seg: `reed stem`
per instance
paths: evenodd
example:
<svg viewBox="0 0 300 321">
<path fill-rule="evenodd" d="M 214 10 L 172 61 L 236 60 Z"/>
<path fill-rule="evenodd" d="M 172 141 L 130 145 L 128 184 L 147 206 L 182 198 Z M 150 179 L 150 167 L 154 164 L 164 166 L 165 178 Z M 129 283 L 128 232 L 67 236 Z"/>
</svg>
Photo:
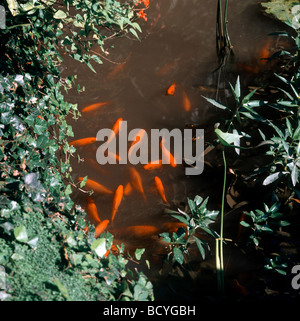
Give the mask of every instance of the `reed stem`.
<svg viewBox="0 0 300 321">
<path fill-rule="evenodd" d="M 220 238 L 216 239 L 216 261 L 217 279 L 219 292 L 222 297 L 225 293 L 224 270 L 224 254 L 223 250 L 224 234 L 224 209 L 225 199 L 226 189 L 227 167 L 225 152 L 225 150 L 223 147 L 222 153 L 224 165 L 223 189 L 222 192 L 221 214 L 220 231 Z"/>
</svg>

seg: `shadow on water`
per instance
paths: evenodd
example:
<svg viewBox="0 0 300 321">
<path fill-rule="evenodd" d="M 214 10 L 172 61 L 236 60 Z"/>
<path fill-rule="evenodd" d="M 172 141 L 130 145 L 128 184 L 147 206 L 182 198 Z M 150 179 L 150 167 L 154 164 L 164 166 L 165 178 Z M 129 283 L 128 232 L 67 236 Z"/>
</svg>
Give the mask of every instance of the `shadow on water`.
<svg viewBox="0 0 300 321">
<path fill-rule="evenodd" d="M 149 133 L 151 129 L 183 129 L 192 124 L 204 129 L 206 142 L 212 136 L 214 120 L 218 118 L 218 112 L 200 96 L 215 98 L 218 75 L 211 72 L 217 67 L 215 36 L 216 10 L 217 1 L 197 0 L 151 0 L 150 7 L 147 11 L 148 21 L 142 23 L 141 41 L 132 41 L 126 38 L 121 38 L 111 43 L 109 59 L 112 63 L 105 60 L 103 65 L 95 66 L 97 73 L 92 73 L 88 68 L 67 60 L 63 67 L 70 73 L 78 75 L 78 82 L 86 87 L 85 92 L 79 95 L 75 92 L 69 94 L 68 100 L 73 103 L 77 103 L 80 110 L 89 105 L 100 102 L 108 102 L 96 111 L 82 115 L 78 121 L 70 120 L 75 135 L 74 140 L 87 137 L 94 137 L 101 128 L 111 128 L 118 118 L 122 117 L 127 123 L 129 131 L 135 128 L 143 128 Z M 196 249 L 192 249 L 186 272 L 166 266 L 162 269 L 162 259 L 166 251 L 166 245 L 159 240 L 156 233 L 147 235 L 138 235 L 122 229 L 131 226 L 155 226 L 159 231 L 162 223 L 170 221 L 170 215 L 163 214 L 166 208 L 185 207 L 187 197 L 193 198 L 197 194 L 203 197 L 210 196 L 210 208 L 219 209 L 223 174 L 221 169 L 214 167 L 214 153 L 206 159 L 204 171 L 200 176 L 186 176 L 183 164 L 175 167 L 164 165 L 155 171 L 146 171 L 141 164 L 133 166 L 140 173 L 147 202 L 136 190 L 124 197 L 115 218 L 113 228 L 117 241 L 124 242 L 128 249 L 146 247 L 146 255 L 150 262 L 151 271 L 144 267 L 144 271 L 155 282 L 159 282 L 156 288 L 158 299 L 172 298 L 185 299 L 193 298 L 197 295 L 213 296 L 216 292 L 216 281 L 214 269 L 213 252 L 206 261 L 201 262 Z M 277 29 L 275 23 L 266 19 L 259 11 L 257 1 L 251 0 L 230 0 L 229 17 L 229 30 L 237 61 L 250 64 L 256 59 L 255 47 L 264 45 L 268 33 Z M 73 176 L 75 181 L 87 175 L 91 179 L 104 185 L 113 191 L 121 184 L 125 187 L 130 180 L 129 169 L 133 165 L 109 164 L 99 166 L 96 161 L 96 151 L 100 143 L 96 143 L 78 148 L 78 153 L 85 162 L 78 163 L 77 157 L 72 160 Z M 238 250 L 232 248 L 226 257 L 230 258 L 226 266 L 230 274 L 254 269 Z M 111 219 L 113 195 L 98 195 L 94 193 L 92 197 L 96 205 L 101 220 Z M 219 85 L 221 89 L 218 94 L 226 99 L 228 83 L 237 76 L 229 71 L 220 78 Z M 167 200 L 170 206 L 164 204 L 154 187 L 154 176 L 159 177 L 163 183 Z M 85 207 L 87 194 L 74 190 L 73 201 Z M 164 94 L 174 81 L 177 85 L 174 96 Z M 190 108 L 186 108 L 183 102 L 184 91 L 190 102 Z"/>
</svg>

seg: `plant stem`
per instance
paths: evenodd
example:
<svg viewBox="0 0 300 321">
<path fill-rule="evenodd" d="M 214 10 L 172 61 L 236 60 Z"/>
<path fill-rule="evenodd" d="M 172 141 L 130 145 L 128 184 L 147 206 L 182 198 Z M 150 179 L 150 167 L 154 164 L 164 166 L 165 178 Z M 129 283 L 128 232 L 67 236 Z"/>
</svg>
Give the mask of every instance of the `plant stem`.
<svg viewBox="0 0 300 321">
<path fill-rule="evenodd" d="M 217 276 L 219 291 L 221 295 L 225 295 L 224 273 L 224 259 L 223 248 L 223 244 L 224 236 L 223 238 L 224 220 L 224 208 L 225 200 L 226 186 L 227 170 L 227 166 L 225 152 L 224 146 L 222 152 L 222 153 L 224 165 L 224 172 L 223 185 L 222 196 L 221 213 L 220 234 L 220 238 L 216 240 L 216 262 Z"/>
</svg>

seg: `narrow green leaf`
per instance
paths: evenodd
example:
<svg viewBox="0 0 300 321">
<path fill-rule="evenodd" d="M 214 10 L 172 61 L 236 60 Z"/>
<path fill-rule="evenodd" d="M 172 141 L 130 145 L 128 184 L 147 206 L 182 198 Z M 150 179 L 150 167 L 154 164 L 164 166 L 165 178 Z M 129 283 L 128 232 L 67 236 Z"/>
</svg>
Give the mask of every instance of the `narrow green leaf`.
<svg viewBox="0 0 300 321">
<path fill-rule="evenodd" d="M 272 183 L 277 180 L 283 176 L 283 173 L 281 172 L 277 172 L 275 173 L 274 173 L 268 176 L 268 177 L 264 179 L 263 184 L 264 185 L 268 185 Z"/>
<path fill-rule="evenodd" d="M 216 107 L 221 109 L 230 111 L 231 113 L 231 111 L 228 107 L 217 101 L 213 99 L 205 97 L 206 96 L 201 96 L 205 99 L 210 103 L 214 105 Z"/>
<path fill-rule="evenodd" d="M 172 215 L 173 217 L 177 219 L 181 222 L 188 225 L 189 224 L 188 220 L 179 215 Z"/>
<path fill-rule="evenodd" d="M 195 236 L 194 237 L 195 241 L 203 260 L 205 260 L 205 250 L 202 244 L 203 244 L 203 242 Z"/>
</svg>

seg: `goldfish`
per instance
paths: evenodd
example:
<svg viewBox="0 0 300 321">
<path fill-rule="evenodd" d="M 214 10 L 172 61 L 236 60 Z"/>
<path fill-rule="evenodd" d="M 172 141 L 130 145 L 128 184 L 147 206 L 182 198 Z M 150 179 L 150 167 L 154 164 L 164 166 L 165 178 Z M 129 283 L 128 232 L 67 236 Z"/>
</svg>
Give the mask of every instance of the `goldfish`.
<svg viewBox="0 0 300 321">
<path fill-rule="evenodd" d="M 89 195 L 86 199 L 86 209 L 88 216 L 92 219 L 94 223 L 100 223 L 101 221 L 98 214 L 97 208 L 94 201 L 93 200 Z"/>
<path fill-rule="evenodd" d="M 247 289 L 239 283 L 237 279 L 234 279 L 232 286 L 233 290 L 238 294 L 242 296 L 246 296 L 250 294 L 249 293 Z"/>
<path fill-rule="evenodd" d="M 90 179 L 87 179 L 85 187 L 92 189 L 95 192 L 101 194 L 113 194 L 113 191 L 110 190 L 104 186 Z M 79 181 L 82 181 L 83 179 L 83 177 L 79 177 Z"/>
<path fill-rule="evenodd" d="M 161 232 L 167 232 L 171 233 L 175 232 L 176 233 L 179 228 L 182 227 L 187 231 L 187 225 L 181 222 L 164 222 L 166 223 L 162 223 Z"/>
<path fill-rule="evenodd" d="M 163 139 L 162 138 L 160 145 L 162 152 L 166 159 L 169 159 L 170 163 L 170 164 L 172 167 L 176 167 L 177 165 L 174 157 L 167 149 L 164 145 L 163 141 L 165 140 Z"/>
<path fill-rule="evenodd" d="M 168 203 L 168 202 L 166 198 L 163 185 L 161 179 L 157 176 L 156 175 L 154 179 L 155 181 L 155 185 L 158 192 L 158 193 L 162 199 L 167 205 Z"/>
<path fill-rule="evenodd" d="M 110 221 L 106 219 L 106 220 L 101 221 L 96 227 L 95 230 L 95 237 L 98 238 L 106 229 Z"/>
<path fill-rule="evenodd" d="M 300 203 L 300 200 L 299 199 L 291 198 L 291 200 L 296 201 L 294 202 Z"/>
<path fill-rule="evenodd" d="M 244 71 L 251 74 L 255 74 L 259 73 L 260 69 L 257 64 L 251 63 L 253 64 L 239 63 L 239 61 L 236 65 L 239 71 Z"/>
<path fill-rule="evenodd" d="M 118 63 L 107 76 L 107 80 L 109 80 L 115 78 L 115 76 L 116 76 L 120 73 L 124 72 L 125 67 L 126 63 L 126 62 L 124 63 Z"/>
<path fill-rule="evenodd" d="M 151 225 L 134 225 L 136 226 L 132 226 L 116 229 L 117 230 L 112 230 L 112 234 L 114 234 L 125 237 L 140 238 L 147 238 L 158 234 L 160 230 L 156 227 Z"/>
<path fill-rule="evenodd" d="M 123 194 L 124 190 L 123 185 L 119 185 L 116 190 L 114 196 L 112 208 L 111 221 L 112 222 L 113 222 L 117 211 L 119 207 L 123 197 Z"/>
<path fill-rule="evenodd" d="M 145 201 L 146 199 L 146 198 L 143 187 L 142 182 L 141 176 L 139 174 L 135 168 L 132 167 L 128 170 L 130 171 L 131 183 L 134 188 L 141 194 L 144 199 Z"/>
<path fill-rule="evenodd" d="M 236 238 L 238 241 L 240 237 L 243 229 L 243 227 L 240 223 L 245 220 L 246 215 L 245 212 L 242 212 L 242 214 L 239 220 L 238 232 Z"/>
<path fill-rule="evenodd" d="M 96 142 L 96 137 L 86 137 L 88 138 L 84 138 L 76 140 L 69 142 L 69 146 L 80 147 L 92 144 L 92 143 Z"/>
<path fill-rule="evenodd" d="M 120 161 L 120 159 L 121 159 L 119 155 L 116 154 L 111 152 L 108 150 L 107 149 L 108 156 L 112 159 L 117 159 L 115 160 Z"/>
<path fill-rule="evenodd" d="M 165 94 L 167 97 L 167 95 L 171 95 L 174 96 L 175 94 L 175 92 L 177 85 L 174 81 L 168 88 Z"/>
<path fill-rule="evenodd" d="M 174 68 L 178 61 L 178 59 L 176 60 L 171 62 L 163 66 L 156 71 L 156 75 L 158 76 L 162 76 L 168 73 Z"/>
<path fill-rule="evenodd" d="M 107 102 L 103 102 L 92 104 L 83 108 L 81 112 L 83 113 L 87 113 L 92 112 L 100 108 L 101 107 L 110 103 L 110 101 L 105 101 Z"/>
<path fill-rule="evenodd" d="M 101 166 L 98 162 L 93 159 L 89 158 L 87 159 L 84 160 L 84 161 L 91 166 L 96 170 L 100 172 L 105 175 L 109 174 L 101 167 Z"/>
<path fill-rule="evenodd" d="M 107 141 L 107 144 L 109 144 L 109 142 L 114 138 L 112 137 L 116 136 L 120 129 L 121 123 L 124 120 L 121 117 L 117 119 L 112 128 L 113 133 L 110 135 Z"/>
<path fill-rule="evenodd" d="M 150 163 L 146 164 L 143 166 L 145 170 L 152 170 L 157 169 L 161 167 L 162 167 L 162 160 L 158 160 L 158 163 L 157 161 L 153 162 L 148 162 Z"/>
<path fill-rule="evenodd" d="M 131 194 L 132 190 L 132 184 L 131 186 L 130 182 L 128 182 L 125 187 L 124 190 L 124 195 L 126 195 L 126 196 Z"/>
<path fill-rule="evenodd" d="M 139 141 L 142 140 L 146 132 L 144 129 L 140 129 L 142 130 L 139 130 L 135 136 L 135 140 L 133 141 L 132 142 L 129 148 L 128 156 L 130 156 L 132 152 L 132 148 L 131 147 Z"/>
<path fill-rule="evenodd" d="M 264 46 L 263 46 L 259 52 L 259 57 L 261 65 L 262 64 L 266 64 L 267 61 L 270 55 L 270 48 L 271 42 L 269 38 L 268 40 Z"/>
<path fill-rule="evenodd" d="M 187 95 L 185 90 L 183 89 L 182 95 L 183 93 L 182 102 L 184 110 L 188 112 L 189 110 L 190 112 L 191 107 L 191 103 Z"/>
<path fill-rule="evenodd" d="M 104 255 L 106 258 L 110 253 L 115 254 L 117 255 L 119 252 L 118 248 L 113 244 L 112 245 L 109 251 L 108 249 Z"/>
</svg>

